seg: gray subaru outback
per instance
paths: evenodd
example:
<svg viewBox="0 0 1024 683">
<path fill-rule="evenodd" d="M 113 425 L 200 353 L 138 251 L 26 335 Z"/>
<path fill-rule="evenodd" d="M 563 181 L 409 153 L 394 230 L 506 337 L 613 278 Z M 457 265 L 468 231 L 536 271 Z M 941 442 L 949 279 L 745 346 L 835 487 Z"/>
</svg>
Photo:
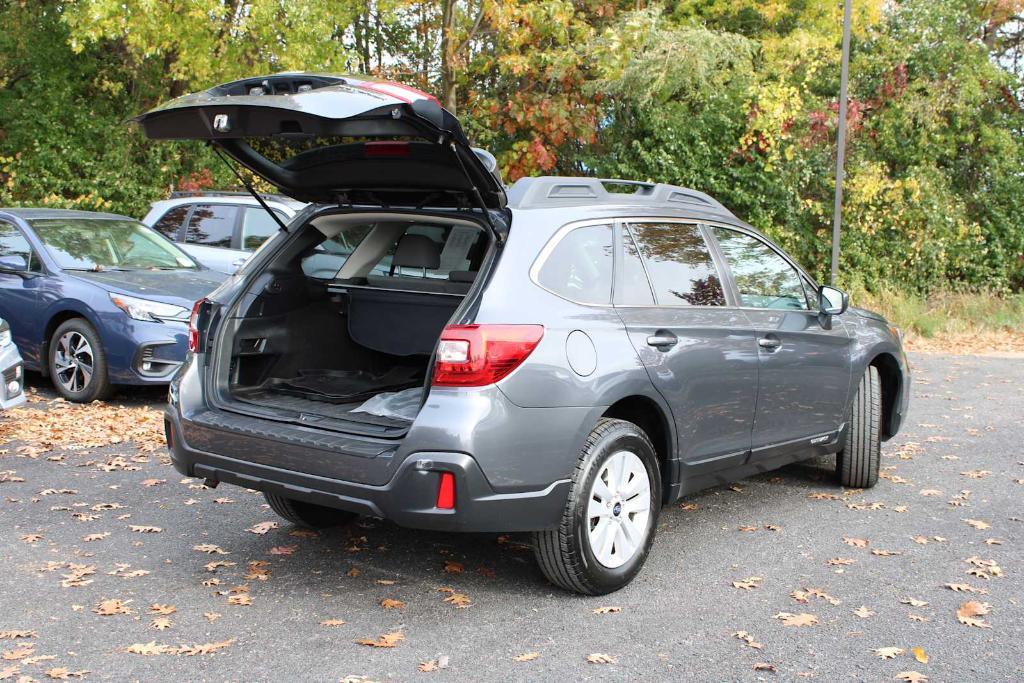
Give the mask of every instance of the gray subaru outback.
<svg viewBox="0 0 1024 683">
<path fill-rule="evenodd" d="M 171 385 L 165 432 L 175 468 L 187 475 L 262 490 L 271 507 L 290 522 L 316 527 L 340 523 L 359 515 L 385 518 L 408 527 L 469 532 L 532 532 L 538 564 L 551 582 L 570 591 L 601 595 L 626 585 L 641 569 L 653 541 L 660 509 L 685 494 L 833 452 L 839 484 L 870 488 L 878 479 L 880 442 L 896 435 L 908 407 L 909 374 L 898 331 L 878 315 L 849 307 L 845 293 L 817 283 L 779 248 L 707 194 L 669 185 L 583 178 L 538 177 L 502 186 L 492 156 L 471 147 L 457 121 L 430 96 L 397 84 L 346 77 L 292 73 L 237 81 L 180 98 L 137 118 L 149 137 L 208 140 L 230 165 L 241 165 L 308 207 L 257 251 L 242 269 L 193 309 L 189 331 L 190 355 Z"/>
</svg>

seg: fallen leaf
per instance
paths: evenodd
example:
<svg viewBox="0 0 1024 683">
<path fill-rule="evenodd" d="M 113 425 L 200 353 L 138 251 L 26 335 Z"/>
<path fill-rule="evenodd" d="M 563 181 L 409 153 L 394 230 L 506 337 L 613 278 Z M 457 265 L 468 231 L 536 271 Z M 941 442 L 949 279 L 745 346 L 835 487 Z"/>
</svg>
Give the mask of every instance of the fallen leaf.
<svg viewBox="0 0 1024 683">
<path fill-rule="evenodd" d="M 760 662 L 756 663 L 752 667 L 754 671 L 764 671 L 775 672 L 776 668 L 773 664 Z"/>
<path fill-rule="evenodd" d="M 877 556 L 894 556 L 903 555 L 902 551 L 894 551 L 879 549 L 871 549 L 871 554 Z"/>
<path fill-rule="evenodd" d="M 991 526 L 989 523 L 982 520 L 964 519 L 963 521 L 975 529 L 980 530 L 985 530 L 991 528 Z"/>
<path fill-rule="evenodd" d="M 900 603 L 910 605 L 914 607 L 920 607 L 927 606 L 929 603 L 925 601 L 914 598 L 908 597 L 900 599 Z"/>
<path fill-rule="evenodd" d="M 145 487 L 153 487 L 162 484 L 167 481 L 162 479 L 151 478 L 151 479 L 142 480 L 141 485 Z"/>
<path fill-rule="evenodd" d="M 94 613 L 103 616 L 109 616 L 123 614 L 131 614 L 130 610 L 127 606 L 128 602 L 117 599 L 107 599 L 100 602 L 93 610 Z"/>
<path fill-rule="evenodd" d="M 175 613 L 177 610 L 176 606 L 167 604 L 154 603 L 149 606 L 148 610 L 150 614 L 161 615 L 169 615 Z"/>
<path fill-rule="evenodd" d="M 896 647 L 885 647 L 881 648 L 876 648 L 873 652 L 882 659 L 892 659 L 899 655 L 903 654 L 906 651 L 902 648 Z"/>
<path fill-rule="evenodd" d="M 221 614 L 213 612 L 204 612 L 203 616 L 210 622 L 212 622 L 221 617 Z"/>
<path fill-rule="evenodd" d="M 204 567 L 207 571 L 212 572 L 216 571 L 219 568 L 224 568 L 229 567 L 236 566 L 236 562 L 221 560 L 217 560 L 206 564 Z"/>
<path fill-rule="evenodd" d="M 404 640 L 404 634 L 399 631 L 384 634 L 375 640 L 367 639 L 356 640 L 355 643 L 378 648 L 392 648 L 396 646 L 398 642 Z"/>
<path fill-rule="evenodd" d="M 125 651 L 129 653 L 150 656 L 175 652 L 175 648 L 165 645 L 156 643 L 154 640 L 148 643 L 142 644 L 136 643 L 125 648 Z"/>
<path fill-rule="evenodd" d="M 49 678 L 57 680 L 68 680 L 73 677 L 76 678 L 83 678 L 90 672 L 86 670 L 73 671 L 64 667 L 58 667 L 47 670 L 45 673 Z"/>
<path fill-rule="evenodd" d="M 268 552 L 269 554 L 274 555 L 293 555 L 298 548 L 298 546 L 280 546 L 272 547 Z"/>
<path fill-rule="evenodd" d="M 351 567 L 346 573 L 347 576 L 352 577 L 358 577 L 361 573 L 359 569 L 355 567 Z"/>
<path fill-rule="evenodd" d="M 937 489 L 924 489 L 919 491 L 919 495 L 924 496 L 941 496 L 943 492 Z"/>
<path fill-rule="evenodd" d="M 43 538 L 43 534 L 27 534 L 19 536 L 19 540 L 28 543 L 33 543 L 37 542 Z"/>
<path fill-rule="evenodd" d="M 855 560 L 847 558 L 840 558 L 839 557 L 828 560 L 827 565 L 832 566 L 846 566 L 855 564 L 857 562 Z"/>
<path fill-rule="evenodd" d="M 406 607 L 405 603 L 396 599 L 386 598 L 381 600 L 380 606 L 385 609 L 400 609 Z"/>
<path fill-rule="evenodd" d="M 245 530 L 258 535 L 263 535 L 274 529 L 279 528 L 279 524 L 275 521 L 264 521 L 256 524 Z"/>
<path fill-rule="evenodd" d="M 843 540 L 844 543 L 851 546 L 863 548 L 869 545 L 869 541 L 865 539 L 855 538 L 848 538 L 844 537 Z"/>
<path fill-rule="evenodd" d="M 458 592 L 451 592 L 448 596 L 444 598 L 444 602 L 451 604 L 460 609 L 470 606 L 472 603 L 471 599 L 466 595 Z"/>
<path fill-rule="evenodd" d="M 947 583 L 943 586 L 954 591 L 959 592 L 986 594 L 988 593 L 987 589 L 974 587 L 968 584 L 956 583 Z"/>
<path fill-rule="evenodd" d="M 865 606 L 861 606 L 852 612 L 857 616 L 861 618 L 868 618 L 875 615 L 875 612 L 871 610 Z"/>
<path fill-rule="evenodd" d="M 613 656 L 603 653 L 593 653 L 586 656 L 586 661 L 593 664 L 614 664 L 618 661 Z"/>
<path fill-rule="evenodd" d="M 142 533 L 160 533 L 163 529 L 159 527 L 154 526 L 134 525 L 129 525 L 129 529 L 133 532 Z"/>
<path fill-rule="evenodd" d="M 447 573 L 462 573 L 464 570 L 464 565 L 459 562 L 449 560 L 445 562 L 444 567 L 444 571 Z"/>
<path fill-rule="evenodd" d="M 599 607 L 592 610 L 593 614 L 608 614 L 621 612 L 622 608 L 618 606 L 602 606 L 604 607 Z"/>
<path fill-rule="evenodd" d="M 905 671 L 897 674 L 895 678 L 897 680 L 909 683 L 924 683 L 929 680 L 927 676 L 915 671 Z"/>
<path fill-rule="evenodd" d="M 748 577 L 744 579 L 732 582 L 732 587 L 744 590 L 750 590 L 760 588 L 762 579 L 761 577 L 754 576 L 752 577 Z"/>
<path fill-rule="evenodd" d="M 223 555 L 230 554 L 229 552 L 224 550 L 217 545 L 209 543 L 193 546 L 193 550 L 209 554 L 218 554 Z"/>
<path fill-rule="evenodd" d="M 319 624 L 326 627 L 335 627 L 343 625 L 347 623 L 345 620 L 336 618 L 334 619 L 328 619 L 320 621 Z"/>
<path fill-rule="evenodd" d="M 540 652 L 530 652 L 522 654 L 513 657 L 513 660 L 517 662 L 527 662 L 537 660 L 540 656 Z"/>
<path fill-rule="evenodd" d="M 929 658 L 927 654 L 922 647 L 917 646 L 910 649 L 915 658 L 919 663 L 928 664 Z"/>
<path fill-rule="evenodd" d="M 151 627 L 157 630 L 163 630 L 167 629 L 171 627 L 171 622 L 169 618 L 165 617 L 155 617 L 150 623 Z"/>
<path fill-rule="evenodd" d="M 968 477 L 974 479 L 981 479 L 993 473 L 987 470 L 972 470 L 959 473 L 963 476 Z"/>
<path fill-rule="evenodd" d="M 101 533 L 88 534 L 81 539 L 86 542 L 90 542 L 99 541 L 104 539 L 110 536 L 110 532 L 105 532 Z"/>
<path fill-rule="evenodd" d="M 746 645 L 755 649 L 760 649 L 764 647 L 762 643 L 757 642 L 747 631 L 738 631 L 732 634 L 733 636 L 745 642 Z"/>
<path fill-rule="evenodd" d="M 815 615 L 806 613 L 794 614 L 786 612 L 779 612 L 772 618 L 780 619 L 784 626 L 802 627 L 807 626 L 812 626 L 818 624 L 818 619 Z"/>
<path fill-rule="evenodd" d="M 9 630 L 7 631 L 0 631 L 0 639 L 25 639 L 38 637 L 36 631 L 26 630 Z"/>
<path fill-rule="evenodd" d="M 228 596 L 227 603 L 231 605 L 244 606 L 251 606 L 253 603 L 251 596 L 247 594 L 241 594 L 237 595 Z"/>
<path fill-rule="evenodd" d="M 984 603 L 976 601 L 968 601 L 961 604 L 956 613 L 958 621 L 963 624 L 979 628 L 992 628 L 983 619 L 977 618 L 989 614 L 991 607 L 988 603 Z"/>
</svg>

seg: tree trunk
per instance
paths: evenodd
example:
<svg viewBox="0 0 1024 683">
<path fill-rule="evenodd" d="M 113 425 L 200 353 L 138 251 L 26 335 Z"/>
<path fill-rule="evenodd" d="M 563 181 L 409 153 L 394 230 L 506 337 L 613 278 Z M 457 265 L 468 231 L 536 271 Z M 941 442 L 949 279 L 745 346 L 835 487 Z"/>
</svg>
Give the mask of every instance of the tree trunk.
<svg viewBox="0 0 1024 683">
<path fill-rule="evenodd" d="M 457 87 L 454 68 L 454 36 L 455 0 L 442 0 L 441 43 L 441 104 L 452 113 L 456 114 L 457 96 Z"/>
</svg>

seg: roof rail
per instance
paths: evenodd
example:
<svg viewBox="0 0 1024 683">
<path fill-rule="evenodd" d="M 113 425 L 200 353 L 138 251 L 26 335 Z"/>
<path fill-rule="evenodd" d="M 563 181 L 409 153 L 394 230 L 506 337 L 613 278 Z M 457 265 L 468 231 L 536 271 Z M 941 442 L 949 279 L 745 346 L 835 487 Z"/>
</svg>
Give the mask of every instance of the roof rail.
<svg viewBox="0 0 1024 683">
<path fill-rule="evenodd" d="M 622 205 L 667 208 L 695 208 L 711 213 L 723 213 L 733 217 L 732 213 L 719 202 L 708 195 L 698 191 L 673 185 L 626 180 L 579 177 L 542 176 L 538 177 L 521 178 L 507 190 L 510 207 L 522 209 L 549 208 L 585 205 Z M 615 191 L 615 188 L 632 189 L 632 191 Z"/>
<path fill-rule="evenodd" d="M 200 190 L 192 191 L 179 190 L 175 191 L 171 191 L 168 198 L 173 199 L 177 198 L 198 197 L 243 197 L 250 198 L 253 196 L 249 192 L 243 191 L 215 190 Z M 260 196 L 266 200 L 270 200 L 282 202 L 293 202 L 297 201 L 283 195 L 268 193 L 260 193 Z"/>
</svg>

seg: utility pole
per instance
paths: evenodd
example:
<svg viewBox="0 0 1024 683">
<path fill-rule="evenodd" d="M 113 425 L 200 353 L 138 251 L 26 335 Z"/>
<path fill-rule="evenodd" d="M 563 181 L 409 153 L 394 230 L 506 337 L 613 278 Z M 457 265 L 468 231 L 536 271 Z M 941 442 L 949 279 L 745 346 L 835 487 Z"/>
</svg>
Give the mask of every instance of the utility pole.
<svg viewBox="0 0 1024 683">
<path fill-rule="evenodd" d="M 832 243 L 831 274 L 830 284 L 835 285 L 839 266 L 841 222 L 846 140 L 848 78 L 850 47 L 852 0 L 844 0 L 844 16 L 842 46 L 840 91 L 838 128 L 836 174 L 834 213 Z"/>
</svg>

